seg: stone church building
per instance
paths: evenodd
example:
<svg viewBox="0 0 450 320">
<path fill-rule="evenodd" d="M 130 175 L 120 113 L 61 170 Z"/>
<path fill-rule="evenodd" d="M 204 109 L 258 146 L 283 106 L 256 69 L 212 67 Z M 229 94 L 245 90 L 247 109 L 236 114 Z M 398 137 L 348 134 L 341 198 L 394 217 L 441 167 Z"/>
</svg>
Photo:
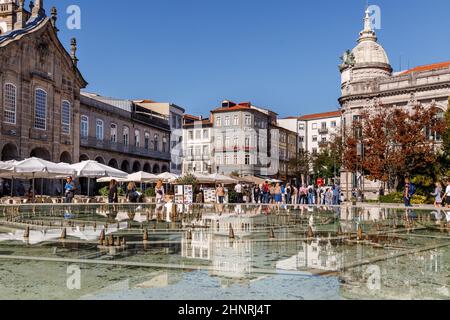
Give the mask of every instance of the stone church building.
<svg viewBox="0 0 450 320">
<path fill-rule="evenodd" d="M 342 58 L 343 62 L 340 66 L 342 94 L 339 100 L 342 113 L 342 124 L 344 132 L 351 127 L 353 120 L 357 119 L 362 110 L 375 109 L 381 106 L 409 108 L 416 104 L 421 104 L 429 108 L 437 108 L 438 116 L 442 116 L 447 109 L 450 92 L 450 62 L 436 63 L 394 73 L 385 50 L 379 43 L 375 32 L 372 27 L 370 14 L 367 10 L 364 20 L 364 28 L 360 33 L 357 46 L 352 50 L 347 51 Z M 363 190 L 367 199 L 376 198 L 381 183 L 371 181 L 354 172 L 341 172 L 341 186 L 348 200 L 354 187 Z M 435 139 L 439 143 L 440 137 L 435 135 L 428 138 Z"/>
<path fill-rule="evenodd" d="M 34 156 L 55 162 L 72 162 L 79 159 L 79 131 L 78 127 L 80 104 L 80 89 L 86 87 L 87 84 L 77 67 L 76 42 L 73 38 L 71 45 L 71 55 L 67 52 L 57 36 L 58 30 L 56 26 L 56 9 L 52 9 L 50 18 L 46 16 L 42 0 L 38 0 L 27 11 L 24 7 L 24 0 L 0 0 L 0 95 L 2 103 L 0 107 L 0 144 L 1 160 L 23 159 Z"/>
</svg>

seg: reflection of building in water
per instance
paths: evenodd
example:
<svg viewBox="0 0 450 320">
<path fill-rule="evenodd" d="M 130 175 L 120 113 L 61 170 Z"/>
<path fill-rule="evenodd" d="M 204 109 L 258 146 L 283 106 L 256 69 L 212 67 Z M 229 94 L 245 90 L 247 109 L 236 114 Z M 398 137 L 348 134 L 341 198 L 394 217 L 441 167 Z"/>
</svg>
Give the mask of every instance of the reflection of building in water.
<svg viewBox="0 0 450 320">
<path fill-rule="evenodd" d="M 213 214 L 203 214 L 201 220 L 198 225 L 210 227 L 214 234 L 219 235 L 228 236 L 230 231 L 230 224 L 233 229 L 234 234 L 239 237 L 246 236 L 250 236 L 254 232 L 258 230 L 267 226 L 267 216 L 261 215 L 248 215 L 226 214 L 221 215 Z"/>
<path fill-rule="evenodd" d="M 365 265 L 343 271 L 342 277 L 344 284 L 341 289 L 342 294 L 345 298 L 354 299 L 400 299 L 404 300 L 415 299 L 449 299 L 450 295 L 447 264 L 450 262 L 450 253 L 448 248 L 444 248 L 390 259 L 370 265 Z"/>
<path fill-rule="evenodd" d="M 212 234 L 206 231 L 192 231 L 192 240 L 187 240 L 186 234 L 182 239 L 181 243 L 182 251 L 181 256 L 187 258 L 200 259 L 209 260 L 211 259 L 212 245 L 213 243 L 212 238 Z"/>
<path fill-rule="evenodd" d="M 336 271 L 341 269 L 344 265 L 344 255 L 342 251 L 340 251 L 328 241 L 315 240 L 311 242 L 304 242 L 299 247 L 300 251 L 295 255 L 285 260 L 279 261 L 276 265 L 277 269 L 294 271 L 307 270 L 315 270 Z"/>
</svg>

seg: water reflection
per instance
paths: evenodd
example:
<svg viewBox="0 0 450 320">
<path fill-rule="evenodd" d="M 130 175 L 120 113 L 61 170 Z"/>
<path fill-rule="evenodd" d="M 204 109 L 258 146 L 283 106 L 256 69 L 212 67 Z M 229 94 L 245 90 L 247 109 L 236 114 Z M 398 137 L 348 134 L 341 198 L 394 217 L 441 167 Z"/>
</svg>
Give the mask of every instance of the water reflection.
<svg viewBox="0 0 450 320">
<path fill-rule="evenodd" d="M 275 287 L 281 277 L 295 283 L 309 276 L 320 284 L 314 296 L 327 298 L 336 285 L 330 279 L 340 280 L 340 284 L 333 297 L 356 299 L 389 298 L 427 298 L 448 299 L 448 292 L 450 231 L 448 227 L 450 212 L 371 207 L 256 206 L 252 205 L 185 205 L 168 203 L 164 205 L 73 205 L 0 207 L 0 256 L 2 260 L 1 279 L 13 271 L 23 276 L 15 279 L 15 287 L 28 287 L 34 281 L 29 270 L 33 270 L 33 266 L 45 263 L 45 269 L 59 279 L 38 273 L 38 282 L 50 285 L 59 293 L 58 298 L 73 297 L 93 297 L 113 291 L 120 291 L 133 297 L 135 290 L 153 290 L 178 286 L 195 270 L 204 270 L 204 273 L 195 273 L 198 281 L 209 279 L 216 281 L 207 287 L 219 296 L 235 284 L 249 286 L 259 283 L 272 283 Z M 60 280 L 66 277 L 65 262 L 76 263 L 83 271 L 86 287 L 77 294 L 68 290 Z M 273 298 L 292 297 L 309 297 L 304 288 L 284 285 L 274 289 Z M 7 293 L 21 299 L 20 291 Z M 270 293 L 264 293 L 264 297 L 269 298 Z"/>
</svg>

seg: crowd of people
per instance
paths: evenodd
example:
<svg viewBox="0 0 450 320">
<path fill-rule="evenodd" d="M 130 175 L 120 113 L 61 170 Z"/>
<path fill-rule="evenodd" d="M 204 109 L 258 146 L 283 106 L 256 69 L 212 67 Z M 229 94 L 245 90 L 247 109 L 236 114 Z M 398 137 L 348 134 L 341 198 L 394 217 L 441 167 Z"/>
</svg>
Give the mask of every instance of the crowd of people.
<svg viewBox="0 0 450 320">
<path fill-rule="evenodd" d="M 297 186 L 289 183 L 285 184 L 279 183 L 271 183 L 266 180 L 263 184 L 252 186 L 248 185 L 236 184 L 234 188 L 235 196 L 234 202 L 239 203 L 272 204 L 287 204 L 326 205 L 340 205 L 342 201 L 341 187 L 337 184 L 328 187 L 324 186 L 306 185 Z M 218 185 L 216 189 L 217 202 L 223 203 L 225 198 L 225 189 L 223 185 Z"/>
</svg>

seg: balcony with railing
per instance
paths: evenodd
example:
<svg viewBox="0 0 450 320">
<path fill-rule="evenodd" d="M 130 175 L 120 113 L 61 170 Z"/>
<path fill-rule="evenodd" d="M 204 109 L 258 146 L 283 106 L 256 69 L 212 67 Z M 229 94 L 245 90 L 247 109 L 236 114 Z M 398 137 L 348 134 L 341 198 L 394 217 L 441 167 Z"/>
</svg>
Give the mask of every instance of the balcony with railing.
<svg viewBox="0 0 450 320">
<path fill-rule="evenodd" d="M 328 134 L 329 132 L 328 128 L 319 128 L 319 131 L 318 129 L 319 134 L 324 135 Z"/>
<path fill-rule="evenodd" d="M 170 152 L 165 152 L 150 150 L 145 148 L 139 147 L 132 145 L 126 145 L 122 143 L 118 143 L 105 140 L 99 140 L 94 137 L 80 137 L 80 145 L 83 147 L 95 148 L 100 150 L 111 151 L 137 156 L 148 158 L 170 161 L 171 160 L 171 156 Z"/>
</svg>

